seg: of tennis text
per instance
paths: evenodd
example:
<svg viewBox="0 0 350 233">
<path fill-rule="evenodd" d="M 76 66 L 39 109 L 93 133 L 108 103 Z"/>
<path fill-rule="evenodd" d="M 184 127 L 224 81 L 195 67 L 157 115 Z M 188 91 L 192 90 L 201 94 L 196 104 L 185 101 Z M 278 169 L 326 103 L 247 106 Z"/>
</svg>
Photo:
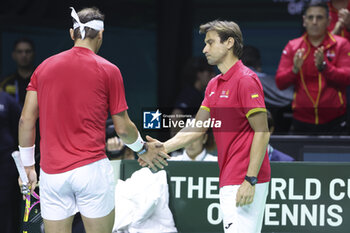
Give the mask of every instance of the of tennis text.
<svg viewBox="0 0 350 233">
<path fill-rule="evenodd" d="M 297 226 L 328 226 L 335 227 L 340 226 L 343 222 L 343 206 L 338 202 L 346 199 L 350 201 L 350 179 L 345 180 L 338 178 L 333 179 L 326 183 L 316 178 L 306 178 L 301 181 L 296 182 L 294 178 L 284 179 L 286 178 L 272 178 L 270 183 L 269 198 L 267 202 L 265 210 L 264 223 L 265 226 L 284 226 L 288 225 Z M 219 197 L 219 177 L 198 177 L 172 176 L 171 179 L 175 187 L 175 198 L 180 199 L 203 199 L 208 200 L 207 215 L 207 222 L 214 225 L 221 224 L 222 218 L 218 201 Z M 210 204 L 210 200 L 215 201 Z"/>
</svg>

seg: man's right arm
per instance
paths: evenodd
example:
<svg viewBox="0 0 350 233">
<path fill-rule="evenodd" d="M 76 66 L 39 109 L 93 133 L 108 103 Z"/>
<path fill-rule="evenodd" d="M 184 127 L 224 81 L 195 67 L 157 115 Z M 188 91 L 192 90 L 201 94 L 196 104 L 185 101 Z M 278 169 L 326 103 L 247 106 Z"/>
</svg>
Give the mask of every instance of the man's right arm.
<svg viewBox="0 0 350 233">
<path fill-rule="evenodd" d="M 134 123 L 130 119 L 126 110 L 112 116 L 114 127 L 118 135 L 127 146 L 136 152 L 140 152 L 143 148 L 142 144 L 144 143 L 140 136 L 137 128 Z M 159 143 L 147 143 L 148 147 L 147 152 L 140 155 L 139 153 L 139 157 L 143 159 L 153 170 L 157 170 L 154 164 L 159 168 L 163 168 L 163 165 L 168 165 L 164 159 L 170 158 L 166 153 L 162 153 L 164 149 L 163 145 Z"/>
<path fill-rule="evenodd" d="M 122 139 L 125 144 L 130 144 L 134 142 L 135 142 L 138 137 L 138 131 L 135 125 L 131 120 L 128 115 L 127 111 L 126 110 L 114 115 L 112 115 L 113 124 L 117 134 Z"/>
<path fill-rule="evenodd" d="M 26 171 L 29 181 L 29 186 L 31 186 L 31 190 L 34 191 L 37 181 L 37 177 L 34 166 L 35 162 L 34 153 L 35 138 L 36 130 L 36 122 L 38 118 L 39 114 L 39 110 L 37 98 L 37 91 L 28 91 L 26 95 L 25 103 L 22 111 L 19 123 L 19 147 L 20 151 L 21 159 Z"/>
<path fill-rule="evenodd" d="M 168 140 L 164 143 L 165 151 L 168 153 L 184 147 L 188 145 L 205 133 L 207 130 L 207 128 L 201 127 L 186 127 L 181 130 L 172 138 Z M 202 107 L 201 107 L 197 113 L 196 116 L 196 121 L 200 121 L 204 122 L 210 118 L 210 114 L 208 110 Z"/>
<path fill-rule="evenodd" d="M 276 74 L 276 78 L 275 78 L 277 86 L 279 89 L 283 90 L 294 84 L 296 79 L 298 76 L 297 74 L 293 72 L 294 64 L 294 56 L 295 56 L 294 52 L 291 48 L 290 44 L 288 43 L 286 47 L 284 48 Z"/>
</svg>

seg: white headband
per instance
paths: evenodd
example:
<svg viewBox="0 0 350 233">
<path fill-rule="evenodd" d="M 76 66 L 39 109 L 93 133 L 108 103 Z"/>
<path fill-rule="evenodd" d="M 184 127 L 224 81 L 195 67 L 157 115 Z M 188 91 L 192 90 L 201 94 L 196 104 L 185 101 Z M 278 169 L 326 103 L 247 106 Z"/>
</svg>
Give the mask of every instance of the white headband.
<svg viewBox="0 0 350 233">
<path fill-rule="evenodd" d="M 79 27 L 81 35 L 82 41 L 85 37 L 85 31 L 84 27 L 88 27 L 96 30 L 99 31 L 103 29 L 104 29 L 104 24 L 102 20 L 93 20 L 86 23 L 81 23 L 77 14 L 73 7 L 70 7 L 70 9 L 72 9 L 71 15 L 75 20 L 76 21 L 73 26 L 73 29 L 75 29 Z"/>
</svg>

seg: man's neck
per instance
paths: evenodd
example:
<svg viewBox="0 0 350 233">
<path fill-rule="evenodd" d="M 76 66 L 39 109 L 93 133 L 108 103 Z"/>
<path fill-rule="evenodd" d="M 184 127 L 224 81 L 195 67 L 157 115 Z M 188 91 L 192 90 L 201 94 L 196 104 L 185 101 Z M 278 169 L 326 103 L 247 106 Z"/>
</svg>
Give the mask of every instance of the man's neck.
<svg viewBox="0 0 350 233">
<path fill-rule="evenodd" d="M 79 39 L 77 39 L 74 44 L 74 47 L 83 47 L 88 49 L 94 52 L 95 54 L 97 51 L 97 47 L 94 42 L 88 39 L 83 40 Z"/>
<path fill-rule="evenodd" d="M 25 79 L 29 78 L 31 75 L 33 71 L 33 68 L 31 67 L 18 67 L 17 71 L 20 76 Z"/>
<path fill-rule="evenodd" d="M 236 63 L 239 59 L 234 55 L 233 54 L 229 54 L 224 60 L 223 62 L 217 65 L 218 68 L 222 74 L 225 74 L 232 66 L 236 64 Z"/>
<path fill-rule="evenodd" d="M 323 41 L 326 35 L 326 34 L 321 35 L 323 36 L 316 36 L 318 37 L 308 35 L 308 38 L 310 42 L 314 47 L 318 47 Z"/>
</svg>

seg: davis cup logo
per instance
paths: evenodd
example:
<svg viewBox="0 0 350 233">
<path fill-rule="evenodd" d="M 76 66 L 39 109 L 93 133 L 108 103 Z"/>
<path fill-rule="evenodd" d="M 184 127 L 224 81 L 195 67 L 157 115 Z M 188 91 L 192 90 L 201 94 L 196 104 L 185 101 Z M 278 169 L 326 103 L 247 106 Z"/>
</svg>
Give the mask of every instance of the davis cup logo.
<svg viewBox="0 0 350 233">
<path fill-rule="evenodd" d="M 143 112 L 143 128 L 146 129 L 160 129 L 161 127 L 161 121 L 160 116 L 162 115 L 159 111 L 159 109 L 156 110 L 158 111 L 147 111 Z"/>
</svg>

